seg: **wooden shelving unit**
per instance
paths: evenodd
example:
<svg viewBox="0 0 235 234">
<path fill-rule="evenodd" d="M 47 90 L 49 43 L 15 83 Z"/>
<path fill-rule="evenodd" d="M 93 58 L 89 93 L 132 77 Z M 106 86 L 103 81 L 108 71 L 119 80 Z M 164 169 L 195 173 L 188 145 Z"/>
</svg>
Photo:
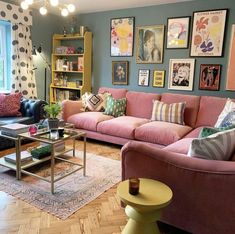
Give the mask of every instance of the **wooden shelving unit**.
<svg viewBox="0 0 235 234">
<path fill-rule="evenodd" d="M 52 82 L 50 86 L 50 103 L 60 102 L 66 99 L 80 99 L 82 95 L 86 92 L 91 92 L 91 82 L 92 47 L 92 32 L 85 32 L 85 36 L 75 35 L 68 35 L 65 37 L 60 34 L 55 34 L 53 37 L 52 70 Z M 74 47 L 75 49 L 74 53 L 58 53 L 57 49 L 60 47 Z M 59 59 L 68 63 L 73 63 L 73 66 L 69 67 L 70 68 L 62 66 L 59 70 L 57 64 Z M 84 51 L 82 53 L 78 53 L 78 47 Z M 79 64 L 82 60 L 82 69 Z M 76 63 L 78 64 L 76 68 Z"/>
</svg>

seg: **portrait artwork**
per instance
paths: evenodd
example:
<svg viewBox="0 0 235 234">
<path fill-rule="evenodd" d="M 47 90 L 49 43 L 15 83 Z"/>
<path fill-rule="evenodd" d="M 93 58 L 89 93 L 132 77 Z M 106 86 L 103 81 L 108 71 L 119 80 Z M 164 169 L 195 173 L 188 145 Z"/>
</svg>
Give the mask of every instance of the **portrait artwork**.
<svg viewBox="0 0 235 234">
<path fill-rule="evenodd" d="M 221 65 L 215 64 L 202 64 L 200 68 L 200 76 L 199 85 L 199 89 L 210 90 L 219 90 L 220 81 Z"/>
<path fill-rule="evenodd" d="M 127 85 L 128 83 L 128 61 L 113 61 L 112 64 L 112 84 Z"/>
<path fill-rule="evenodd" d="M 192 91 L 193 87 L 194 69 L 195 60 L 193 59 L 170 59 L 169 71 L 168 86 L 169 89 L 182 90 L 188 90 Z"/>
<path fill-rule="evenodd" d="M 136 62 L 139 63 L 162 63 L 163 58 L 163 54 L 164 34 L 164 25 L 157 25 L 155 26 L 151 26 L 137 27 L 136 52 L 137 50 L 136 58 Z"/>
<path fill-rule="evenodd" d="M 111 33 L 110 37 L 111 41 L 111 56 L 133 56 L 133 50 L 134 30 L 134 17 L 128 17 L 126 18 L 117 18 L 111 19 Z"/>
</svg>

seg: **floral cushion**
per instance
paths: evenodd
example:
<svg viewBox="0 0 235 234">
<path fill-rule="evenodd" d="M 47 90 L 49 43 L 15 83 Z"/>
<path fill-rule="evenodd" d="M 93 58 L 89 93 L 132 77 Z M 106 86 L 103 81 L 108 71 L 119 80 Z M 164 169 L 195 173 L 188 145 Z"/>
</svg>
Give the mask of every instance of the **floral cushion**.
<svg viewBox="0 0 235 234">
<path fill-rule="evenodd" d="M 7 95 L 3 94 L 0 94 L 0 117 L 18 116 L 22 116 L 21 111 L 20 113 L 20 109 L 22 94 L 20 93 L 16 93 Z"/>
</svg>

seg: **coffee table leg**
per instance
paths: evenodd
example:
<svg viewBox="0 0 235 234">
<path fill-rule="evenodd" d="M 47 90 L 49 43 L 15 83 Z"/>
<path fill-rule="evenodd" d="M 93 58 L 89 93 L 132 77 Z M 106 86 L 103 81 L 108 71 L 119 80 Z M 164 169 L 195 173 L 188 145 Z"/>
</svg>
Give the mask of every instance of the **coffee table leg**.
<svg viewBox="0 0 235 234">
<path fill-rule="evenodd" d="M 55 161 L 54 157 L 55 153 L 54 145 L 52 145 L 51 160 L 51 193 L 54 194 L 54 169 Z"/>
<path fill-rule="evenodd" d="M 86 136 L 84 136 L 84 142 L 83 157 L 83 176 L 86 176 Z"/>
<path fill-rule="evenodd" d="M 144 211 L 136 210 L 132 207 L 128 205 L 127 205 L 125 209 L 125 211 L 129 219 L 125 227 L 122 232 L 122 234 L 160 234 L 160 232 L 157 226 L 156 222 L 160 217 L 160 212 L 162 211 L 158 210 L 148 211 L 149 212 Z"/>
<path fill-rule="evenodd" d="M 75 138 L 73 138 L 73 157 L 75 157 Z"/>
<path fill-rule="evenodd" d="M 21 178 L 21 170 L 20 155 L 20 151 L 21 139 L 19 136 L 18 138 L 15 142 L 16 152 L 16 177 L 19 181 Z"/>
</svg>

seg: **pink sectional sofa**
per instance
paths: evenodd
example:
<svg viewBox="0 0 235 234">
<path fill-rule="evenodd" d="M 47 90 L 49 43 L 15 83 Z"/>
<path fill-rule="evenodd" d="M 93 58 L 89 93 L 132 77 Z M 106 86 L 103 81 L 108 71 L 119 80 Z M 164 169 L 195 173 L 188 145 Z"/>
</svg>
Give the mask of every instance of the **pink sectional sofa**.
<svg viewBox="0 0 235 234">
<path fill-rule="evenodd" d="M 186 95 L 167 93 L 161 94 L 128 91 L 124 89 L 100 88 L 99 93 L 106 91 L 112 93 L 113 98 L 121 98 L 126 97 L 127 101 L 126 116 L 115 118 L 104 115 L 99 112 L 80 112 L 82 105 L 81 101 L 63 101 L 63 118 L 67 121 L 75 124 L 76 129 L 81 129 L 87 133 L 88 138 L 92 138 L 117 144 L 125 145 L 122 149 L 122 180 L 132 177 L 141 177 L 157 179 L 165 183 L 171 187 L 174 194 L 172 203 L 164 210 L 161 220 L 167 223 L 192 233 L 209 234 L 230 234 L 235 233 L 235 207 L 233 203 L 235 195 L 235 156 L 229 161 L 216 161 L 194 158 L 187 156 L 188 149 L 193 138 L 197 137 L 202 127 L 207 126 L 213 127 L 226 102 L 226 98 Z M 185 126 L 166 122 L 150 121 L 153 103 L 153 100 L 160 100 L 166 103 L 172 103 L 186 101 L 186 107 L 184 116 Z"/>
<path fill-rule="evenodd" d="M 161 95 L 160 94 L 128 91 L 125 89 L 100 88 L 98 93 L 102 93 L 106 91 L 110 92 L 114 98 L 121 98 L 126 97 L 127 101 L 126 116 L 115 118 L 111 116 L 104 115 L 100 112 L 82 112 L 82 101 L 73 101 L 67 100 L 63 102 L 63 119 L 68 122 L 73 123 L 77 129 L 81 129 L 87 133 L 87 137 L 99 140 L 113 143 L 123 145 L 131 140 L 147 142 L 147 143 L 155 145 L 160 148 L 175 142 L 191 132 L 195 127 L 197 115 L 199 107 L 200 97 L 191 95 L 186 95 L 165 93 Z M 185 118 L 185 126 L 171 123 L 154 121 L 150 122 L 153 104 L 153 100 L 160 100 L 166 103 L 171 103 L 175 102 L 186 101 Z"/>
</svg>

